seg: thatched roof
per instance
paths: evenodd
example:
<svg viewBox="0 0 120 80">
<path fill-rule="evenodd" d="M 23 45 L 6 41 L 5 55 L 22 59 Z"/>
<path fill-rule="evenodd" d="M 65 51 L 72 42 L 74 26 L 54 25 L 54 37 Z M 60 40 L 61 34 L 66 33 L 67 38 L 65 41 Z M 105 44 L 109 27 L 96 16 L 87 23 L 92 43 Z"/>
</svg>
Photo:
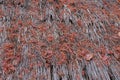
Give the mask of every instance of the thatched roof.
<svg viewBox="0 0 120 80">
<path fill-rule="evenodd" d="M 120 80 L 120 0 L 0 0 L 0 80 Z"/>
</svg>

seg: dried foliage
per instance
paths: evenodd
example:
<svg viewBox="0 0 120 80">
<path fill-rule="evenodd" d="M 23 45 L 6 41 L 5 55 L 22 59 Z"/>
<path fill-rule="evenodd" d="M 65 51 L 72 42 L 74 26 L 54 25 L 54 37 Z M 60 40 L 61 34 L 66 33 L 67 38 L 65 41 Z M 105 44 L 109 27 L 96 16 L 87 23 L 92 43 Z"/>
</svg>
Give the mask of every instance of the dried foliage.
<svg viewBox="0 0 120 80">
<path fill-rule="evenodd" d="M 120 68 L 119 70 L 120 62 L 120 0 L 0 0 L 0 80 L 120 80 Z"/>
</svg>

